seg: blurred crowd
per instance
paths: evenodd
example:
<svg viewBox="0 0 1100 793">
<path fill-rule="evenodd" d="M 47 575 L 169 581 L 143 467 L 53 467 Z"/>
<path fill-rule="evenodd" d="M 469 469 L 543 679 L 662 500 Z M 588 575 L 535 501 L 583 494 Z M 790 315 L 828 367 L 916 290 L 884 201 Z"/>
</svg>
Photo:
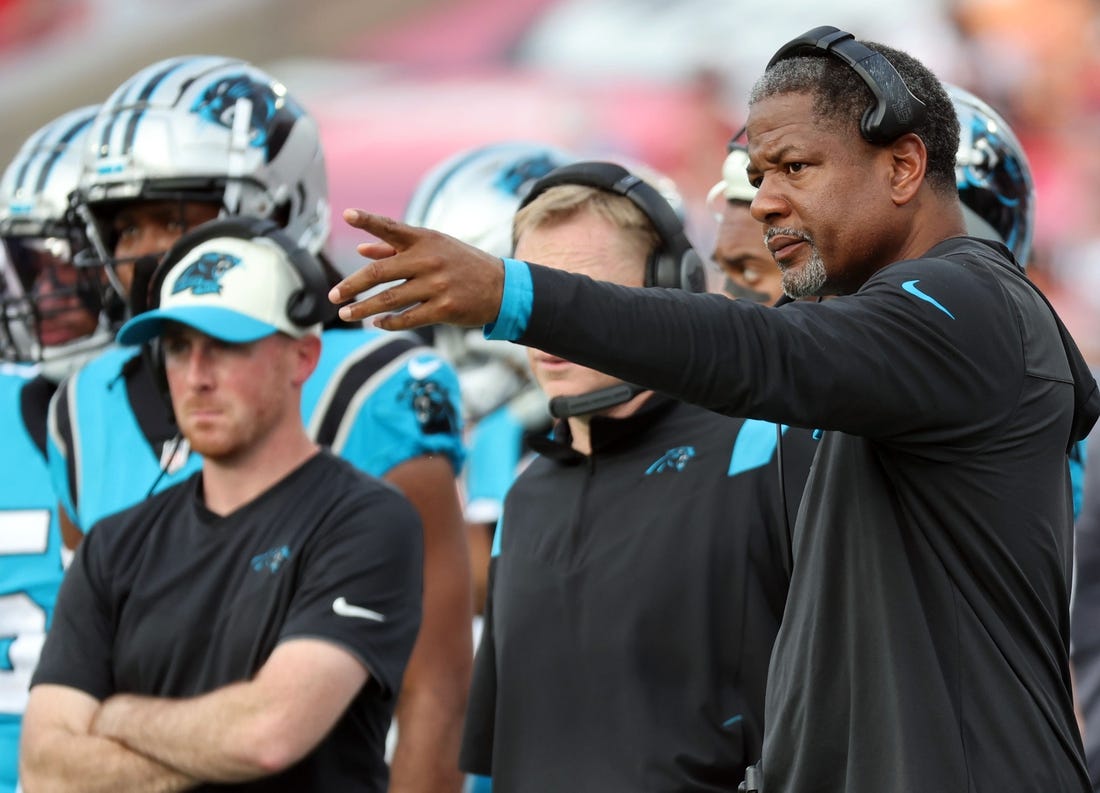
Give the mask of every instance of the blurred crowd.
<svg viewBox="0 0 1100 793">
<path fill-rule="evenodd" d="M 190 18 L 176 29 L 195 28 L 190 39 L 171 41 L 179 53 L 208 51 L 213 34 L 239 42 L 233 53 L 273 67 L 318 116 L 331 166 L 333 206 L 355 205 L 399 215 L 420 174 L 449 152 L 487 142 L 487 137 L 538 139 L 595 155 L 616 152 L 642 160 L 670 175 L 684 193 L 693 240 L 705 250 L 713 232 L 703 203 L 723 156 L 725 139 L 742 123 L 747 89 L 774 46 L 807 24 L 836 24 L 872 40 L 888 41 L 926 61 L 940 76 L 987 99 L 1016 129 L 1033 166 L 1038 196 L 1033 276 L 1043 284 L 1093 365 L 1100 363 L 1100 320 L 1091 284 L 1100 281 L 1100 270 L 1087 265 L 1100 247 L 1095 185 L 1100 168 L 1100 151 L 1093 143 L 1100 112 L 1097 7 L 1091 0 L 933 0 L 903 8 L 867 0 L 780 0 L 776 2 L 692 0 L 656 3 L 643 0 L 425 0 L 396 9 L 380 3 L 328 2 L 321 10 L 274 0 L 240 0 L 234 3 L 205 3 L 201 23 Z M 98 18 L 161 30 L 151 22 L 183 16 L 184 10 L 160 3 L 131 5 L 105 0 L 6 0 L 0 3 L 0 73 L 9 93 L 28 81 L 27 65 L 41 63 L 33 58 L 85 30 L 109 30 Z M 147 59 L 140 55 L 120 69 L 127 48 L 102 53 L 102 93 Z M 6 144 L 5 158 L 38 123 L 74 105 L 46 107 Z M 95 76 L 85 63 L 62 60 L 54 68 L 70 75 L 58 86 Z M 251 11 L 252 25 L 236 20 L 235 7 Z M 291 22 L 288 33 L 274 34 L 273 19 Z"/>
<path fill-rule="evenodd" d="M 407 78 L 446 84 L 460 74 L 498 74 L 501 69 L 525 76 L 552 74 L 555 83 L 526 82 L 551 111 L 537 120 L 541 138 L 596 155 L 613 150 L 645 161 L 672 177 L 684 195 L 692 238 L 705 251 L 713 233 L 704 198 L 724 154 L 724 142 L 742 125 L 748 88 L 777 42 L 809 22 L 838 24 L 870 40 L 888 41 L 926 61 L 943 78 L 985 97 L 1017 132 L 1031 162 L 1038 194 L 1032 273 L 1058 307 L 1092 365 L 1100 365 L 1100 311 L 1089 285 L 1100 280 L 1100 270 L 1088 264 L 1100 250 L 1100 214 L 1096 189 L 1100 151 L 1093 143 L 1100 114 L 1100 93 L 1096 90 L 1098 9 L 1091 0 L 936 0 L 904 9 L 863 0 L 752 2 L 597 0 L 593 2 L 526 2 L 526 32 L 520 33 L 523 11 L 513 11 L 510 26 L 494 34 L 514 42 L 512 48 L 487 42 L 478 58 L 467 48 L 450 59 L 436 47 L 410 45 L 400 26 L 364 38 L 361 51 L 401 65 L 393 93 L 365 90 L 358 99 L 370 108 L 361 116 L 333 108 L 327 143 L 338 142 L 356 128 L 369 140 L 383 134 L 363 127 L 415 125 L 416 113 L 402 103 L 395 122 L 372 116 Z M 492 113 L 489 123 L 512 129 L 512 137 L 534 134 L 527 128 L 515 129 L 528 106 L 514 96 L 511 80 L 499 84 L 502 102 L 481 101 L 474 83 L 466 99 L 456 85 L 457 101 L 474 116 Z M 373 188 L 358 177 L 371 166 L 369 149 L 356 149 L 358 167 L 334 176 L 334 201 L 366 203 Z M 489 35 L 478 21 L 492 14 L 492 0 L 450 4 L 466 8 L 471 37 Z M 329 99 L 318 92 L 323 130 Z M 433 151 L 418 164 L 420 172 L 441 153 Z M 423 13 L 409 29 L 425 34 Z M 616 95 L 630 95 L 621 108 L 610 108 Z M 397 207 L 411 191 L 412 168 L 408 180 Z M 559 98 L 561 91 L 574 91 L 571 103 Z M 372 209 L 398 211 L 383 201 Z M 461 136 L 469 122 L 456 118 Z M 599 95 L 600 82 L 610 87 Z"/>
<path fill-rule="evenodd" d="M 1100 150 L 1093 144 L 1100 120 L 1100 96 L 1095 81 L 1100 72 L 1100 60 L 1097 56 L 1098 17 L 1096 4 L 1085 0 L 1067 0 L 1057 3 L 1037 3 L 1024 0 L 963 0 L 952 13 L 964 42 L 964 58 L 958 66 L 961 79 L 1001 110 L 1017 132 L 1032 164 L 1037 189 L 1037 218 L 1032 275 L 1047 291 L 1093 366 L 1100 364 L 1100 324 L 1097 320 L 1099 303 L 1089 286 L 1097 282 L 1096 253 L 1100 251 L 1100 206 L 1095 185 L 1100 173 Z"/>
</svg>

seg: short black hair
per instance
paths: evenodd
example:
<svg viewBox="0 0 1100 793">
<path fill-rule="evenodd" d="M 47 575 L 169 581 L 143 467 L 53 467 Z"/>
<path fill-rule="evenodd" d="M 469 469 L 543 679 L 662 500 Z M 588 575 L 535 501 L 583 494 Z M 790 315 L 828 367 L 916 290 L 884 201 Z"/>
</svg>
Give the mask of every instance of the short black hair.
<svg viewBox="0 0 1100 793">
<path fill-rule="evenodd" d="M 818 117 L 836 122 L 858 135 L 860 122 L 864 113 L 875 101 L 875 97 L 859 75 L 840 59 L 822 53 L 798 56 L 778 61 L 757 80 L 750 95 L 749 106 L 763 99 L 784 93 L 810 93 L 813 97 L 813 110 Z M 926 117 L 911 130 L 924 142 L 928 155 L 926 178 L 933 189 L 944 194 L 956 191 L 955 161 L 960 138 L 959 123 L 951 100 L 937 77 L 917 59 L 907 53 L 873 42 L 861 42 L 867 47 L 883 55 L 896 69 L 909 89 L 927 108 Z"/>
</svg>

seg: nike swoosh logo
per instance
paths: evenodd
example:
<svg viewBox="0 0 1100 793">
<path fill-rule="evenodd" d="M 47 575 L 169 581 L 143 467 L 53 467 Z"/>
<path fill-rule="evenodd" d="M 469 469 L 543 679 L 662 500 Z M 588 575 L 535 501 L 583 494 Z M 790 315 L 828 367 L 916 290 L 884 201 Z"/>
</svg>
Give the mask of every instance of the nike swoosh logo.
<svg viewBox="0 0 1100 793">
<path fill-rule="evenodd" d="M 342 596 L 333 601 L 332 608 L 335 614 L 342 616 L 367 619 L 379 622 L 384 622 L 385 618 L 383 614 L 370 609 L 349 604 L 343 596 Z"/>
<path fill-rule="evenodd" d="M 919 279 L 914 279 L 902 283 L 901 286 L 903 290 L 929 303 L 941 311 L 954 320 L 955 318 L 952 313 L 935 299 L 922 291 L 915 285 L 919 283 Z"/>
<path fill-rule="evenodd" d="M 422 380 L 427 378 L 441 368 L 442 363 L 439 359 L 419 360 L 413 359 L 408 364 L 408 371 L 414 380 Z"/>
</svg>

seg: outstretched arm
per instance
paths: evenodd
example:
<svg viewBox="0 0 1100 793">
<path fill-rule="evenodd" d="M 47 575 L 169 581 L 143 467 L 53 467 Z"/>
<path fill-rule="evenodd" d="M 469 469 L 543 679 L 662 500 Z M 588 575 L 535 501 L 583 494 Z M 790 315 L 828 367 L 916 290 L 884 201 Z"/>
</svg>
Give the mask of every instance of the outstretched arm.
<svg viewBox="0 0 1100 793">
<path fill-rule="evenodd" d="M 190 789 L 199 784 L 197 780 L 174 768 L 137 752 L 112 739 L 91 733 L 91 725 L 100 705 L 99 701 L 79 689 L 59 685 L 39 685 L 32 689 L 23 720 L 20 754 L 20 780 L 22 788 L 29 793 L 110 793 L 121 790 L 137 793 L 165 793 Z"/>
<path fill-rule="evenodd" d="M 353 654 L 330 642 L 313 639 L 291 639 L 280 644 L 251 681 L 228 685 L 207 694 L 185 699 L 171 699 L 122 694 L 108 698 L 96 713 L 90 727 L 92 734 L 115 740 L 138 753 L 206 781 L 228 783 L 245 781 L 278 773 L 300 760 L 325 737 L 367 680 L 367 670 Z"/>
<path fill-rule="evenodd" d="M 438 323 L 475 327 L 493 322 L 499 310 L 504 282 L 503 266 L 500 259 L 446 235 L 430 230 L 405 225 L 394 220 L 353 209 L 344 211 L 344 219 L 350 225 L 376 236 L 380 241 L 360 244 L 357 249 L 360 255 L 373 260 L 333 288 L 329 296 L 333 302 L 342 303 L 373 287 L 396 280 L 405 281 L 357 303 L 341 307 L 341 319 L 353 322 L 376 314 L 375 325 L 388 330 L 402 330 Z"/>
</svg>

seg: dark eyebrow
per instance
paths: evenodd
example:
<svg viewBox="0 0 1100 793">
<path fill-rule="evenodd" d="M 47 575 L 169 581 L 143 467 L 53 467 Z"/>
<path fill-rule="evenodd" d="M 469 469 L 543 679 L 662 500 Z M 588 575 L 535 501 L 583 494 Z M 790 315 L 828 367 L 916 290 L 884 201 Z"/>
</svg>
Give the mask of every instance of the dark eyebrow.
<svg viewBox="0 0 1100 793">
<path fill-rule="evenodd" d="M 787 143 L 778 147 L 770 156 L 765 153 L 763 156 L 770 162 L 778 162 L 797 150 L 798 146 L 792 143 Z"/>
</svg>

